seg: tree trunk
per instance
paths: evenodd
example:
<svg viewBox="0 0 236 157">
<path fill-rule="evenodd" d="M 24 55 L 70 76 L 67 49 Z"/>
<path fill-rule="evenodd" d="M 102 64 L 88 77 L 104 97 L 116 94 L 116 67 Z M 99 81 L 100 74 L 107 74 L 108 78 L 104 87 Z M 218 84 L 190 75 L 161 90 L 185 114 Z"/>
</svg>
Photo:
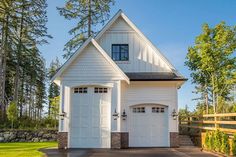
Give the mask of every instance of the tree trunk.
<svg viewBox="0 0 236 157">
<path fill-rule="evenodd" d="M 8 42 L 8 24 L 9 18 L 10 17 L 6 16 L 6 23 L 3 23 L 2 32 L 2 45 L 0 55 L 0 99 L 1 113 L 2 111 L 1 116 L 2 120 L 4 120 L 6 116 L 5 92 L 6 72 L 6 62 L 8 54 L 7 46 Z"/>
<path fill-rule="evenodd" d="M 24 96 L 24 72 L 23 74 L 21 84 L 21 100 L 19 104 L 20 108 L 20 117 L 22 117 L 23 113 L 23 104 L 24 100 L 23 102 Z"/>
<path fill-rule="evenodd" d="M 17 48 L 17 61 L 16 70 L 15 81 L 14 90 L 15 88 L 14 96 L 14 100 L 18 106 L 18 96 L 19 86 L 20 70 L 21 55 L 22 43 L 23 32 L 24 14 L 24 3 L 22 6 L 21 14 L 21 18 L 20 29 L 19 42 Z"/>
<path fill-rule="evenodd" d="M 216 113 L 216 99 L 215 86 L 215 82 L 214 75 L 212 75 L 212 101 L 213 105 L 214 113 Z"/>
<path fill-rule="evenodd" d="M 88 39 L 91 35 L 91 15 L 92 17 L 91 12 L 91 0 L 88 0 L 88 9 L 89 7 L 88 12 Z"/>
<path fill-rule="evenodd" d="M 206 91 L 205 96 L 205 100 L 206 110 L 206 114 L 210 113 L 209 112 L 209 108 L 208 99 L 208 93 Z"/>
</svg>

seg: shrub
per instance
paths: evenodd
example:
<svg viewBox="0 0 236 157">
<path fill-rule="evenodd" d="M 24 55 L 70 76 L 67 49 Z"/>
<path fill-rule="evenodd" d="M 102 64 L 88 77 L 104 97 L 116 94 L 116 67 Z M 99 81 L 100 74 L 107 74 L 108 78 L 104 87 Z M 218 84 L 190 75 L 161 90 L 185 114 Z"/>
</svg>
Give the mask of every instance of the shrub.
<svg viewBox="0 0 236 157">
<path fill-rule="evenodd" d="M 214 133 L 214 146 L 213 146 L 215 151 L 220 152 L 220 150 L 222 143 L 222 139 L 221 141 L 222 137 L 222 132 L 221 132 L 218 130 L 217 129 Z"/>
<path fill-rule="evenodd" d="M 227 134 L 223 133 L 222 132 L 221 145 L 221 152 L 227 154 L 229 154 L 230 148 L 229 142 L 228 139 L 229 138 Z"/>
<path fill-rule="evenodd" d="M 210 132 L 209 141 L 209 148 L 210 150 L 214 150 L 214 132 L 212 132 L 214 131 Z"/>
<path fill-rule="evenodd" d="M 230 150 L 230 146 L 228 138 L 230 137 L 225 133 L 222 132 L 218 130 L 215 130 L 217 131 L 206 132 L 205 143 L 204 147 L 209 150 L 225 153 L 223 154 L 229 154 Z M 236 134 L 234 135 L 233 144 L 233 152 L 235 156 L 236 154 Z"/>
<path fill-rule="evenodd" d="M 209 132 L 207 130 L 205 138 L 205 146 L 204 144 L 205 148 L 209 149 L 210 145 L 209 144 Z"/>
<path fill-rule="evenodd" d="M 233 155 L 236 155 L 236 134 L 235 132 L 232 142 L 232 151 Z"/>
</svg>

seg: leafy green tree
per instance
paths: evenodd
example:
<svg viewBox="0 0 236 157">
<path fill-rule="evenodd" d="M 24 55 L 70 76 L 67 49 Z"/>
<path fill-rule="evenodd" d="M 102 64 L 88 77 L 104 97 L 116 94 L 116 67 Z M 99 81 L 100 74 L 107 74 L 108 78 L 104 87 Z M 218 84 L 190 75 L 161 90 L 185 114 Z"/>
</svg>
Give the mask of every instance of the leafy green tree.
<svg viewBox="0 0 236 157">
<path fill-rule="evenodd" d="M 7 110 L 7 116 L 9 121 L 10 119 L 11 123 L 11 127 L 13 130 L 13 125 L 16 120 L 17 120 L 18 116 L 18 109 L 16 103 L 12 101 L 8 107 Z"/>
<path fill-rule="evenodd" d="M 78 21 L 77 25 L 69 31 L 69 34 L 74 36 L 65 44 L 65 50 L 68 52 L 62 56 L 65 58 L 69 58 L 73 53 L 85 40 L 91 36 L 94 36 L 97 32 L 95 25 L 96 26 L 102 24 L 109 18 L 110 7 L 113 3 L 114 5 L 114 0 L 67 0 L 64 7 L 58 7 L 59 13 L 67 19 L 70 20 L 74 19 Z"/>
<path fill-rule="evenodd" d="M 206 24 L 203 25 L 202 30 L 202 34 L 196 37 L 195 46 L 189 47 L 187 56 L 187 60 L 185 63 L 189 68 L 192 71 L 191 76 L 193 79 L 193 83 L 197 84 L 198 88 L 200 88 L 196 90 L 206 96 L 205 98 L 211 97 L 212 103 L 214 107 L 214 112 L 219 112 L 216 107 L 217 107 L 220 96 L 221 97 L 228 100 L 230 91 L 235 83 L 236 79 L 235 70 L 236 72 L 236 57 L 232 55 L 236 49 L 236 26 L 230 27 L 231 26 L 226 26 L 224 22 L 221 22 L 213 28 L 211 28 Z"/>
<path fill-rule="evenodd" d="M 53 122 L 55 129 L 57 127 L 58 123 L 59 108 L 60 97 L 58 96 L 50 99 L 51 103 L 51 113 L 49 117 L 50 117 L 51 120 L 52 118 L 52 124 Z"/>
</svg>

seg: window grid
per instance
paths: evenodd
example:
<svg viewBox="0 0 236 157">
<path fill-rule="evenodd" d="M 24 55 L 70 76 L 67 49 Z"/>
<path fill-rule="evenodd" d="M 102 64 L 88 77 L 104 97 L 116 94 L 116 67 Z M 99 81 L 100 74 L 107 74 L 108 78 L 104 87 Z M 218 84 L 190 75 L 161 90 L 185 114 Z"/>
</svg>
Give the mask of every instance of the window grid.
<svg viewBox="0 0 236 157">
<path fill-rule="evenodd" d="M 94 89 L 94 93 L 108 93 L 108 88 L 104 88 L 96 87 Z"/>
<path fill-rule="evenodd" d="M 145 107 L 136 107 L 134 108 L 133 109 L 133 113 L 145 113 Z"/>
<path fill-rule="evenodd" d="M 129 59 L 129 49 L 128 44 L 112 44 L 112 59 L 115 61 L 128 61 Z"/>
<path fill-rule="evenodd" d="M 162 107 L 152 107 L 152 113 L 164 113 L 165 111 L 166 110 Z"/>
<path fill-rule="evenodd" d="M 87 91 L 87 87 L 82 87 L 80 88 L 74 88 L 74 93 L 87 93 L 88 89 Z"/>
</svg>

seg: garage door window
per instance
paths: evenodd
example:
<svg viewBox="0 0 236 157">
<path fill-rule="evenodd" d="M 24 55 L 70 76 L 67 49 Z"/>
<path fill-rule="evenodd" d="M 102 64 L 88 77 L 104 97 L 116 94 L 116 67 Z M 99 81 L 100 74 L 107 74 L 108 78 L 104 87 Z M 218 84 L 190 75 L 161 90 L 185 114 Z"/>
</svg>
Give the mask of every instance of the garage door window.
<svg viewBox="0 0 236 157">
<path fill-rule="evenodd" d="M 164 111 L 164 108 L 160 107 L 162 108 L 158 107 L 152 107 L 152 113 L 161 113 L 159 112 L 164 113 L 165 109 Z"/>
<path fill-rule="evenodd" d="M 87 91 L 87 87 L 82 87 L 84 88 L 74 88 L 74 93 L 87 93 L 88 89 Z"/>
<path fill-rule="evenodd" d="M 108 92 L 108 88 L 103 88 L 95 87 L 94 89 L 94 93 L 107 93 Z"/>
<path fill-rule="evenodd" d="M 145 113 L 145 107 L 136 107 L 134 108 L 133 109 L 133 113 Z"/>
</svg>

